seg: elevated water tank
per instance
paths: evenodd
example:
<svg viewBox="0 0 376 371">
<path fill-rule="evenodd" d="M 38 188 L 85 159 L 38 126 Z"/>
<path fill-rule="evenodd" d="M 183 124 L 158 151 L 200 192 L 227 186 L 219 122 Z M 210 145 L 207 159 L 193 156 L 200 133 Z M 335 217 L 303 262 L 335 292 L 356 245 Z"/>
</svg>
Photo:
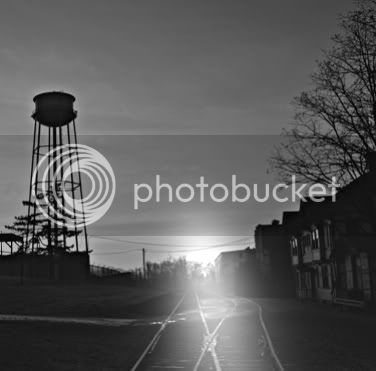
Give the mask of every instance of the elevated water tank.
<svg viewBox="0 0 376 371">
<path fill-rule="evenodd" d="M 74 109 L 73 104 L 76 98 L 72 95 L 64 92 L 51 91 L 53 92 L 45 92 L 37 95 L 32 99 L 35 103 L 35 110 L 32 117 L 41 124 L 51 127 L 60 127 L 66 125 L 75 119 L 78 113 Z"/>
</svg>

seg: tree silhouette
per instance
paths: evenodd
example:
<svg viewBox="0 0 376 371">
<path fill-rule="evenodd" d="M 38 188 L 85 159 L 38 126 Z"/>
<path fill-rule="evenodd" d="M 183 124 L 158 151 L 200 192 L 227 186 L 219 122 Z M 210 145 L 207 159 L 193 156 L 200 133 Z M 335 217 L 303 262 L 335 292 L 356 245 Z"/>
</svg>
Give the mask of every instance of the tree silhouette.
<svg viewBox="0 0 376 371">
<path fill-rule="evenodd" d="M 334 175 L 343 186 L 366 172 L 366 153 L 376 151 L 376 0 L 363 0 L 358 2 L 357 9 L 340 18 L 340 32 L 332 37 L 332 48 L 324 53 L 323 59 L 317 63 L 317 69 L 311 76 L 313 88 L 294 99 L 296 113 L 291 127 L 283 131 L 285 142 L 276 149 L 271 158 L 271 167 L 278 173 L 280 178 L 287 181 L 294 173 L 298 180 L 304 182 L 329 182 Z"/>
<path fill-rule="evenodd" d="M 26 252 L 38 254 L 50 254 L 56 251 L 69 251 L 75 246 L 72 244 L 62 243 L 69 239 L 78 236 L 83 230 L 71 230 L 66 227 L 58 226 L 57 227 L 52 223 L 40 212 L 33 212 L 27 215 L 16 216 L 13 224 L 4 226 L 5 228 L 22 237 L 24 241 L 24 251 Z M 23 205 L 33 210 L 33 209 L 37 210 L 35 202 L 23 201 Z"/>
</svg>

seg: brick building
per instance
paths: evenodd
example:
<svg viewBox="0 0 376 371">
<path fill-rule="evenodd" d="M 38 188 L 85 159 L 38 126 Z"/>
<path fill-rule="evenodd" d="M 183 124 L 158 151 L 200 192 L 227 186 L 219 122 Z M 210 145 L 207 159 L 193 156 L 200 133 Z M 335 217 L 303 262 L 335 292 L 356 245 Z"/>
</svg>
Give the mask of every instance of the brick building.
<svg viewBox="0 0 376 371">
<path fill-rule="evenodd" d="M 289 251 L 289 240 L 284 227 L 278 220 L 274 220 L 271 224 L 262 225 L 258 225 L 255 230 L 256 259 L 259 278 L 259 284 L 261 288 L 263 296 L 272 296 L 276 297 L 283 296 L 292 296 L 294 291 L 293 288 L 293 280 L 291 262 Z"/>
<path fill-rule="evenodd" d="M 297 298 L 308 298 L 352 305 L 361 306 L 375 302 L 376 264 L 376 162 L 375 153 L 368 156 L 369 173 L 361 176 L 339 191 L 335 203 L 328 199 L 320 203 L 310 201 L 301 203 L 299 212 L 284 214 L 283 224 L 289 236 L 291 259 L 291 263 L 294 268 L 295 287 Z"/>
</svg>

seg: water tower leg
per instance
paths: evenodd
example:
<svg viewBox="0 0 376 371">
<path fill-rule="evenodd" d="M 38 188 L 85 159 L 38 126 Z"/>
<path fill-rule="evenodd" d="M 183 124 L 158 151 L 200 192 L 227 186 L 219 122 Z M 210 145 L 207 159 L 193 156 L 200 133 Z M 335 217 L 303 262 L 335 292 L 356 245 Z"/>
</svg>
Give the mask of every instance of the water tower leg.
<svg viewBox="0 0 376 371">
<path fill-rule="evenodd" d="M 41 126 L 38 122 L 37 140 L 37 144 L 36 148 L 33 149 L 33 158 L 35 155 L 36 162 L 38 163 L 39 162 L 40 150 L 40 140 Z M 35 237 L 36 231 L 35 232 L 36 227 L 35 223 L 33 223 L 32 230 L 32 252 L 34 252 Z M 36 196 L 38 192 L 38 170 L 37 168 L 36 175 L 36 180 L 34 185 L 30 184 L 30 189 L 34 186 L 34 192 Z M 36 215 L 37 207 L 35 202 L 34 200 L 33 211 L 33 218 L 35 221 Z M 29 202 L 31 202 L 31 199 L 29 199 Z"/>
<path fill-rule="evenodd" d="M 31 204 L 30 206 L 31 201 L 32 187 L 32 180 L 34 165 L 34 159 L 35 143 L 36 139 L 37 123 L 35 120 L 34 123 L 33 138 L 32 157 L 31 165 L 30 178 L 29 196 L 28 198 L 28 212 L 27 216 L 28 216 L 27 222 L 26 235 L 26 246 L 27 246 L 29 238 L 29 228 L 31 215 L 30 214 Z"/>
<path fill-rule="evenodd" d="M 75 195 L 76 186 L 73 174 L 73 172 L 72 171 L 70 175 L 71 183 L 71 189 L 72 194 L 71 195 L 73 202 L 73 211 L 74 219 L 75 221 L 76 215 Z M 74 228 L 75 232 L 75 241 L 76 249 L 77 253 L 79 251 L 78 236 L 77 230 L 77 226 L 75 224 Z M 72 144 L 71 143 L 71 140 L 70 125 L 67 126 L 67 131 L 68 145 Z M 72 156 L 70 152 L 69 154 L 69 164 L 71 168 L 72 166 Z"/>
<path fill-rule="evenodd" d="M 64 211 L 65 209 L 65 201 L 64 194 L 63 190 L 64 190 L 63 177 L 64 173 L 62 165 L 60 168 L 60 187 L 59 192 L 61 192 L 62 202 L 62 207 Z M 60 151 L 59 155 L 61 164 L 64 160 L 62 156 L 63 156 L 63 152 L 62 147 L 63 143 L 62 134 L 62 129 L 60 126 L 59 131 L 59 141 Z M 66 235 L 66 231 L 65 218 L 63 218 L 63 248 L 66 252 L 67 246 Z"/>
<path fill-rule="evenodd" d="M 77 162 L 78 166 L 78 170 L 79 182 L 80 196 L 82 200 L 83 198 L 82 183 L 81 174 L 79 166 L 79 162 Z M 85 249 L 87 253 L 89 252 L 88 245 L 88 241 L 86 224 L 84 223 L 83 230 L 84 228 L 85 245 Z M 73 124 L 74 136 L 75 143 L 77 143 L 77 136 L 76 129 L 75 120 L 73 120 Z M 85 218 L 84 210 L 82 207 L 82 211 L 84 218 Z M 84 220 L 85 223 L 85 219 Z"/>
</svg>

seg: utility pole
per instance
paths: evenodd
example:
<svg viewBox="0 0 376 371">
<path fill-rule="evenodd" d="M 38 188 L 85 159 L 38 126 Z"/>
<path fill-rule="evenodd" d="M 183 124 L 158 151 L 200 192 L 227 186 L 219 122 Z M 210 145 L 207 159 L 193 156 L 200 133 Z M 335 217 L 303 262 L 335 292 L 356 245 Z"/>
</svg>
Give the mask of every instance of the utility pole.
<svg viewBox="0 0 376 371">
<path fill-rule="evenodd" d="M 144 247 L 142 250 L 142 261 L 143 273 L 143 277 L 144 279 L 148 278 L 146 276 L 146 256 L 145 258 L 146 252 Z"/>
</svg>

